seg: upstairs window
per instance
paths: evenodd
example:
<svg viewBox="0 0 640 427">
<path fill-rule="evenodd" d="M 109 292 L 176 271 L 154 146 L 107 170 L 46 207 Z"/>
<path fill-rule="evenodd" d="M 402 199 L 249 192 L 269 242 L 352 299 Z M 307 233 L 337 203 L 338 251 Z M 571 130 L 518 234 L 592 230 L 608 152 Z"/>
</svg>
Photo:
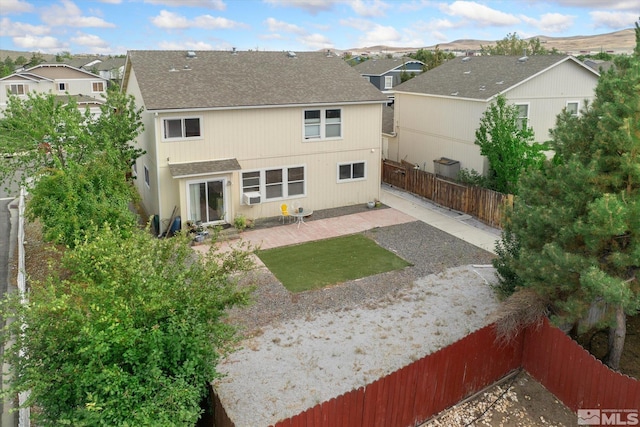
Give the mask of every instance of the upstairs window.
<svg viewBox="0 0 640 427">
<path fill-rule="evenodd" d="M 342 130 L 341 109 L 319 109 L 315 110 L 304 110 L 304 139 L 329 139 L 342 137 Z"/>
<path fill-rule="evenodd" d="M 385 76 L 384 79 L 384 89 L 391 89 L 393 86 L 393 76 Z"/>
<path fill-rule="evenodd" d="M 163 126 L 164 132 L 163 137 L 165 140 L 174 139 L 180 139 L 197 138 L 201 137 L 201 127 L 200 118 L 177 118 L 173 119 L 163 119 Z"/>
<path fill-rule="evenodd" d="M 28 92 L 28 86 L 24 84 L 11 84 L 9 88 L 9 92 L 14 95 L 18 95 L 18 96 L 27 94 Z"/>
<path fill-rule="evenodd" d="M 92 92 L 104 92 L 104 82 L 93 82 L 92 85 Z"/>
<path fill-rule="evenodd" d="M 579 102 L 575 101 L 571 101 L 573 102 L 567 102 L 566 106 L 566 110 L 573 116 L 578 116 L 579 114 Z"/>
<path fill-rule="evenodd" d="M 529 105 L 527 104 L 515 104 L 518 109 L 518 122 L 521 129 L 524 129 L 527 125 L 528 127 L 528 121 Z"/>
<path fill-rule="evenodd" d="M 67 83 L 63 82 L 59 82 L 61 83 L 58 83 L 58 89 L 60 92 L 64 92 L 68 90 L 68 88 Z"/>
</svg>

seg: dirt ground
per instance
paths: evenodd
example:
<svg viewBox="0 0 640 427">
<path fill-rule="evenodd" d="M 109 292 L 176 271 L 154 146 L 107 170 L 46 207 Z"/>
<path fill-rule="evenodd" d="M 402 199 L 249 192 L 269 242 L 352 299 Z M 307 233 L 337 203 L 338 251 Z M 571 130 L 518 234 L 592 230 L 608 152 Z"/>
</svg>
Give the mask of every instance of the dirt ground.
<svg viewBox="0 0 640 427">
<path fill-rule="evenodd" d="M 419 427 L 483 426 L 498 427 L 522 427 L 545 426 L 567 427 L 577 425 L 577 416 L 544 387 L 533 379 L 526 371 L 517 371 L 500 382 L 449 409 L 444 411 Z"/>
</svg>

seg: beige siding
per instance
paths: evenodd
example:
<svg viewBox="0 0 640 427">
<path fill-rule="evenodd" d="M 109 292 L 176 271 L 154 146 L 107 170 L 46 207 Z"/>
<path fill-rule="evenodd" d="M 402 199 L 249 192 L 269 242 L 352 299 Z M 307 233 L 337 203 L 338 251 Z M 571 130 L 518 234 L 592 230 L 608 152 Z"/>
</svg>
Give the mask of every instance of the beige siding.
<svg viewBox="0 0 640 427">
<path fill-rule="evenodd" d="M 480 172 L 484 170 L 484 162 L 479 153 L 479 148 L 474 144 L 475 132 L 482 114 L 486 108 L 486 103 L 475 101 L 443 98 L 409 94 L 396 94 L 397 147 L 398 159 L 390 158 L 397 161 L 404 160 L 417 164 L 424 170 L 434 173 L 433 160 L 445 157 L 459 161 L 462 168 L 474 169 Z"/>
<path fill-rule="evenodd" d="M 318 140 L 308 141 L 303 138 L 303 108 L 278 108 L 208 111 L 182 115 L 167 113 L 158 114 L 152 126 L 158 136 L 157 166 L 159 183 L 162 189 L 158 199 L 162 219 L 168 219 L 174 205 L 179 206 L 182 219 L 187 217 L 186 194 L 187 179 L 175 179 L 169 174 L 168 164 L 221 159 L 236 158 L 244 171 L 292 166 L 305 166 L 306 192 L 304 196 L 266 201 L 258 205 L 248 206 L 242 204 L 241 171 L 198 177 L 203 180 L 223 177 L 229 180 L 226 213 L 227 221 L 231 221 L 238 214 L 243 214 L 252 219 L 279 215 L 282 202 L 312 210 L 324 209 L 362 203 L 379 198 L 380 176 L 382 108 L 380 104 L 334 106 L 342 109 L 342 138 L 334 140 Z M 203 138 L 170 142 L 161 141 L 163 118 L 201 117 Z M 366 180 L 338 183 L 337 174 L 338 163 L 366 161 Z M 148 162 L 152 162 L 151 155 L 147 155 Z"/>
</svg>

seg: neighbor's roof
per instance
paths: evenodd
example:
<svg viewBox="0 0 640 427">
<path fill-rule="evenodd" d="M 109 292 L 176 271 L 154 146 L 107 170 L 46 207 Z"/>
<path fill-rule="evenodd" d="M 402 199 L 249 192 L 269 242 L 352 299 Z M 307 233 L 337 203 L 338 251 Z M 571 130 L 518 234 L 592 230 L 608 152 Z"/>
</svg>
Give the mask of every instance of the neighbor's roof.
<svg viewBox="0 0 640 427">
<path fill-rule="evenodd" d="M 404 64 L 413 63 L 424 65 L 421 61 L 405 57 L 403 58 L 395 58 L 391 59 L 387 58 L 381 59 L 370 59 L 360 63 L 353 67 L 362 75 L 375 75 L 377 76 L 382 75 L 392 70 L 401 68 Z"/>
<path fill-rule="evenodd" d="M 123 84 L 126 89 L 133 68 L 145 106 L 147 110 L 227 108 L 262 106 L 379 102 L 386 101 L 386 97 L 339 57 L 321 52 L 303 52 L 292 54 L 285 52 L 231 51 L 195 51 L 191 58 L 187 51 L 129 51 Z"/>
<path fill-rule="evenodd" d="M 529 57 L 507 56 L 477 56 L 452 59 L 422 74 L 395 87 L 394 92 L 416 93 L 443 96 L 453 96 L 461 98 L 487 100 L 516 86 L 546 71 L 567 61 L 574 63 L 577 69 L 592 73 L 597 77 L 598 73 L 571 56 L 561 55 L 533 55 Z"/>
</svg>

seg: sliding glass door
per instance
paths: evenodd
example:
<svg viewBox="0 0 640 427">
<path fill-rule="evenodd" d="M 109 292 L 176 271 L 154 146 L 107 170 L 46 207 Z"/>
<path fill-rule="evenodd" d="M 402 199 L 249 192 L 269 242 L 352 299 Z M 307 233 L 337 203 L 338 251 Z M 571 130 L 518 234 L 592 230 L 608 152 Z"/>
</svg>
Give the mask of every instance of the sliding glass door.
<svg viewBox="0 0 640 427">
<path fill-rule="evenodd" d="M 188 186 L 189 212 L 189 220 L 195 223 L 199 221 L 203 223 L 208 223 L 223 222 L 225 219 L 225 179 L 218 179 L 208 181 L 189 183 Z"/>
</svg>

